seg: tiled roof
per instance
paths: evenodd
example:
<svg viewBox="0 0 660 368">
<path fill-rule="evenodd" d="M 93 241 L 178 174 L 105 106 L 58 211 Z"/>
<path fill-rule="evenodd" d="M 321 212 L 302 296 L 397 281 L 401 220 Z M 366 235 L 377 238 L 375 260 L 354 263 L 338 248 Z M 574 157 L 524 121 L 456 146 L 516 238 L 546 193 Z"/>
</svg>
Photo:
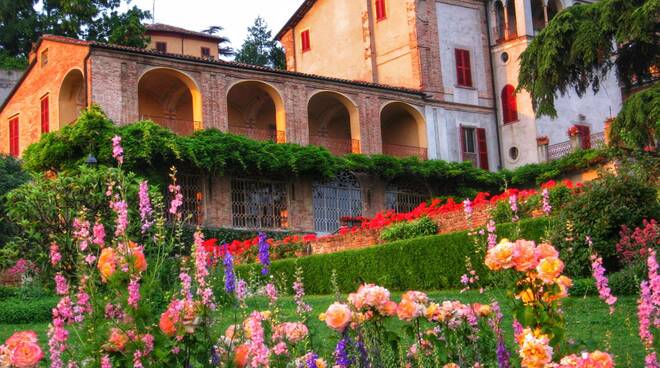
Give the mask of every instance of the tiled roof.
<svg viewBox="0 0 660 368">
<path fill-rule="evenodd" d="M 145 25 L 147 31 L 160 32 L 164 32 L 182 34 L 197 37 L 215 40 L 219 40 L 223 38 L 222 37 L 206 33 L 193 31 L 182 28 L 160 23 L 154 23 Z"/>
<path fill-rule="evenodd" d="M 221 60 L 211 59 L 178 54 L 164 53 L 158 51 L 118 45 L 109 44 L 97 42 L 88 43 L 93 47 L 105 49 L 123 51 L 162 57 L 173 59 L 191 61 L 246 70 L 251 70 L 279 74 L 332 82 L 355 85 L 370 88 L 374 88 L 424 96 L 424 92 L 418 89 L 406 88 L 361 81 L 344 79 L 324 76 L 270 68 L 261 66 Z"/>
<path fill-rule="evenodd" d="M 307 13 L 316 2 L 318 0 L 305 0 L 292 16 L 278 33 L 276 34 L 275 39 L 280 40 L 283 35 L 291 28 L 295 26 Z"/>
</svg>

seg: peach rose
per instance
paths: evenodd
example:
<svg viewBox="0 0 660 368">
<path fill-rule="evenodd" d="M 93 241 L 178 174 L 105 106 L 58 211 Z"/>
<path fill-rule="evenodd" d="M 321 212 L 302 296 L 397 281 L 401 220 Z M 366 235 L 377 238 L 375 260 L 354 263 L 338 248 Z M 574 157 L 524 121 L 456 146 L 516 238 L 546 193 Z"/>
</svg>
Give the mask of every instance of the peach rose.
<svg viewBox="0 0 660 368">
<path fill-rule="evenodd" d="M 443 366 L 443 368 L 460 368 L 460 366 L 455 363 L 448 363 Z"/>
<path fill-rule="evenodd" d="M 543 281 L 548 284 L 553 283 L 557 277 L 559 277 L 562 272 L 564 268 L 564 264 L 559 258 L 555 257 L 548 257 L 541 260 L 536 268 L 539 278 Z"/>
<path fill-rule="evenodd" d="M 518 240 L 513 244 L 512 256 L 512 260 L 515 270 L 522 272 L 526 272 L 533 269 L 537 266 L 536 249 L 535 243 L 532 241 L 522 240 Z"/>
<path fill-rule="evenodd" d="M 9 350 L 15 349 L 20 343 L 27 342 L 31 342 L 35 343 L 38 342 L 38 335 L 33 331 L 20 331 L 15 333 L 10 337 L 6 340 L 5 345 Z"/>
<path fill-rule="evenodd" d="M 351 321 L 352 315 L 351 311 L 347 305 L 339 303 L 334 303 L 330 305 L 325 314 L 325 322 L 327 326 L 339 332 L 343 332 L 346 327 L 348 326 Z"/>
<path fill-rule="evenodd" d="M 172 317 L 168 311 L 164 311 L 161 315 L 159 322 L 159 326 L 162 332 L 166 335 L 171 337 L 175 335 L 177 331 L 174 321 Z"/>
<path fill-rule="evenodd" d="M 595 368 L 610 368 L 614 367 L 614 362 L 611 355 L 607 353 L 599 351 L 594 351 L 589 355 L 589 359 L 592 364 L 591 366 Z"/>
<path fill-rule="evenodd" d="M 393 301 L 390 301 L 386 302 L 381 311 L 383 315 L 388 316 L 392 316 L 396 314 L 398 306 L 396 305 L 398 304 Z"/>
<path fill-rule="evenodd" d="M 108 247 L 102 249 L 98 262 L 98 268 L 101 274 L 102 278 L 104 282 L 108 280 L 114 273 L 116 269 L 116 254 L 113 248 Z"/>
<path fill-rule="evenodd" d="M 486 266 L 490 269 L 495 271 L 503 269 L 510 269 L 513 265 L 513 243 L 509 242 L 504 238 L 499 244 L 489 250 L 486 256 L 485 261 Z"/>
<path fill-rule="evenodd" d="M 549 340 L 547 336 L 541 335 L 536 336 L 533 332 L 528 329 L 526 329 L 523 333 L 519 354 L 522 359 L 521 364 L 522 367 L 531 368 L 543 368 L 552 361 L 553 350 L 549 345 Z"/>
<path fill-rule="evenodd" d="M 481 317 L 488 317 L 492 312 L 492 308 L 491 306 L 487 304 L 484 305 L 477 303 L 473 305 L 473 309 L 475 313 L 476 314 Z"/>
<path fill-rule="evenodd" d="M 37 342 L 29 341 L 22 341 L 13 349 L 11 361 L 13 367 L 20 368 L 29 368 L 36 367 L 44 355 L 42 350 Z"/>
<path fill-rule="evenodd" d="M 139 272 L 144 272 L 147 268 L 147 264 L 146 259 L 141 247 L 137 244 L 131 241 L 129 243 L 129 247 L 130 253 L 133 258 L 133 265 L 135 270 Z"/>
<path fill-rule="evenodd" d="M 540 260 L 544 258 L 553 257 L 559 257 L 559 253 L 558 252 L 551 244 L 547 243 L 542 243 L 536 247 L 536 256 L 538 260 Z"/>
<path fill-rule="evenodd" d="M 244 344 L 239 346 L 235 349 L 234 362 L 237 367 L 244 367 L 247 365 L 249 356 L 249 347 Z"/>
<path fill-rule="evenodd" d="M 562 275 L 558 277 L 556 281 L 560 288 L 560 297 L 567 297 L 568 295 L 568 289 L 573 286 L 573 282 L 569 277 Z"/>
<path fill-rule="evenodd" d="M 523 303 L 527 305 L 533 303 L 535 300 L 535 296 L 532 290 L 528 288 L 528 289 L 522 291 L 516 295 L 516 298 L 522 300 Z"/>
<path fill-rule="evenodd" d="M 227 327 L 227 328 L 224 335 L 228 340 L 234 340 L 237 336 L 237 331 L 241 327 L 235 324 L 234 324 Z"/>
<path fill-rule="evenodd" d="M 406 321 L 410 321 L 419 316 L 422 315 L 424 311 L 423 306 L 411 300 L 407 299 L 403 299 L 399 304 L 397 310 L 397 315 L 400 320 Z"/>
</svg>

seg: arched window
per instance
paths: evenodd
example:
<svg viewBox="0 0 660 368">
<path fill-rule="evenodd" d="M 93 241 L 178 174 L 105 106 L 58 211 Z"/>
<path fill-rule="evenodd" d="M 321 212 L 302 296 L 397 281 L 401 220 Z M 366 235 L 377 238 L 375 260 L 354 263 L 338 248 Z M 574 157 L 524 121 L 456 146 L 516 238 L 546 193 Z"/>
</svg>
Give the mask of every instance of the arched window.
<svg viewBox="0 0 660 368">
<path fill-rule="evenodd" d="M 518 120 L 517 106 L 516 99 L 515 89 L 512 85 L 508 84 L 503 89 L 501 94 L 501 98 L 503 115 L 503 123 L 505 124 L 513 122 Z"/>
</svg>

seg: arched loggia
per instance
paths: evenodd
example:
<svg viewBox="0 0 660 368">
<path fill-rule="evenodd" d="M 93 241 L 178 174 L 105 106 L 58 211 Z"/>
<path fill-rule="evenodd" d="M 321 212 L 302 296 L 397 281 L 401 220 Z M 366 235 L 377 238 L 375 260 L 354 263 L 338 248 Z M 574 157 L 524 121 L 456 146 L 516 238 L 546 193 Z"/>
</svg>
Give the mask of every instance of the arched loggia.
<svg viewBox="0 0 660 368">
<path fill-rule="evenodd" d="M 360 152 L 360 137 L 359 114 L 357 107 L 349 98 L 339 93 L 327 91 L 323 91 L 315 94 L 311 97 L 308 103 L 309 137 L 310 144 L 322 146 L 330 150 L 333 154 L 340 155 Z"/>
</svg>

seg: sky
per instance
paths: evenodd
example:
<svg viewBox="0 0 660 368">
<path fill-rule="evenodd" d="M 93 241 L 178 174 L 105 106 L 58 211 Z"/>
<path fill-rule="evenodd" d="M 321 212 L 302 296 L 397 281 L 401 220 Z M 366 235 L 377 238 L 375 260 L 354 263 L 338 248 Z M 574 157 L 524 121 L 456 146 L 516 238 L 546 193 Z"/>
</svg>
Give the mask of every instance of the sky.
<svg viewBox="0 0 660 368">
<path fill-rule="evenodd" d="M 155 22 L 164 23 L 196 31 L 200 31 L 211 26 L 221 26 L 225 29 L 220 33 L 231 40 L 232 45 L 236 50 L 240 47 L 247 34 L 247 28 L 253 24 L 255 18 L 260 14 L 266 21 L 274 35 L 278 32 L 304 0 L 155 0 Z M 129 6 L 137 6 L 142 9 L 152 11 L 154 0 L 132 0 Z"/>
</svg>

